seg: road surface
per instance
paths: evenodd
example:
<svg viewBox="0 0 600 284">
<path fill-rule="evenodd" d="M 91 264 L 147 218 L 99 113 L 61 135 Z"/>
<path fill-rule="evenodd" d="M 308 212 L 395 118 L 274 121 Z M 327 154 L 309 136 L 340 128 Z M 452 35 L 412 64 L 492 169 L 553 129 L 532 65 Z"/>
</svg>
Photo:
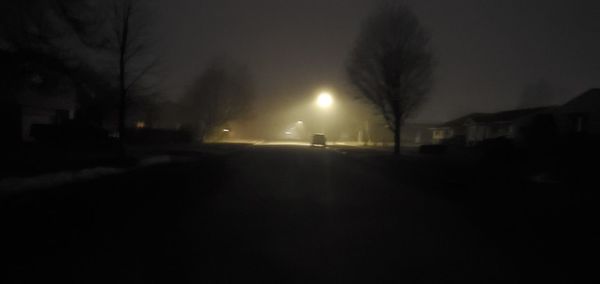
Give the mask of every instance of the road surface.
<svg viewBox="0 0 600 284">
<path fill-rule="evenodd" d="M 496 247 L 467 221 L 456 206 L 426 194 L 415 185 L 390 180 L 368 165 L 332 149 L 316 149 L 307 147 L 267 145 L 250 147 L 244 150 L 224 155 L 189 154 L 190 161 L 139 169 L 129 173 L 62 187 L 25 192 L 2 200 L 3 257 L 9 264 L 2 283 L 50 282 L 57 279 L 64 283 L 393 283 L 505 283 L 513 281 L 510 264 Z"/>
</svg>

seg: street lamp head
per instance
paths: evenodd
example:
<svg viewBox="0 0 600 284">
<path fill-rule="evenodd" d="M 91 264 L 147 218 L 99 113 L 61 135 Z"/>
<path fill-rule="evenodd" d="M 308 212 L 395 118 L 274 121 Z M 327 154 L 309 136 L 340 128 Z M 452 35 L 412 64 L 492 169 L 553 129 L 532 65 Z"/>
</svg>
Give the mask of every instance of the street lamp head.
<svg viewBox="0 0 600 284">
<path fill-rule="evenodd" d="M 324 108 L 330 108 L 333 103 L 333 99 L 332 95 L 328 92 L 321 92 L 317 98 L 317 100 L 316 102 L 319 107 Z"/>
</svg>

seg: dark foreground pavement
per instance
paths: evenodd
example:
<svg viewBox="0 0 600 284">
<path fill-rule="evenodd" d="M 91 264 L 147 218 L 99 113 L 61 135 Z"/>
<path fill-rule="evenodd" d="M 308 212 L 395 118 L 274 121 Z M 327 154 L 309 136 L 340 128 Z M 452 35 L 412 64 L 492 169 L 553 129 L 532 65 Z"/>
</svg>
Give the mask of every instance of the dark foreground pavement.
<svg viewBox="0 0 600 284">
<path fill-rule="evenodd" d="M 1 283 L 41 283 L 58 281 L 64 283 L 391 283 L 509 283 L 518 281 L 511 262 L 493 242 L 470 224 L 455 205 L 427 195 L 415 185 L 399 185 L 366 165 L 336 151 L 303 147 L 263 146 L 228 155 L 199 155 L 192 161 L 140 169 L 126 174 L 60 188 L 31 191 L 6 197 L 0 203 L 0 218 L 2 226 L 1 257 L 5 262 Z"/>
</svg>

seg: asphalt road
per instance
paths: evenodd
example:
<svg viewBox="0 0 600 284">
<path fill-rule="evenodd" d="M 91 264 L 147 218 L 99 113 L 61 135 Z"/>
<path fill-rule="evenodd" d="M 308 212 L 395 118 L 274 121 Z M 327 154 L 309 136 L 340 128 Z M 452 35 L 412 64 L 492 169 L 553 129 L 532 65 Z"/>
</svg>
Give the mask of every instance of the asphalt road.
<svg viewBox="0 0 600 284">
<path fill-rule="evenodd" d="M 358 160 L 331 149 L 271 145 L 251 147 L 231 154 L 211 155 L 188 154 L 192 161 L 139 169 L 129 173 L 63 187 L 25 192 L 1 200 L 0 211 L 3 229 L 2 258 L 7 261 L 0 279 L 1 283 L 38 283 L 59 280 L 63 283 L 369 283 L 516 283 L 510 262 L 493 243 L 469 223 L 458 206 L 425 193 L 415 184 L 395 182 Z"/>
</svg>

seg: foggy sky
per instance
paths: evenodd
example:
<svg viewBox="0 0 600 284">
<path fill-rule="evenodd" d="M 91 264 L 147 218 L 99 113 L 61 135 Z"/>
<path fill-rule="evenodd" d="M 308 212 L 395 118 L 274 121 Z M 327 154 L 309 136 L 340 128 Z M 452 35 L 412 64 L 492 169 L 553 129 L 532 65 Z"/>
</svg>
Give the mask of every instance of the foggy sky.
<svg viewBox="0 0 600 284">
<path fill-rule="evenodd" d="M 429 99 L 415 119 L 420 121 L 439 122 L 473 111 L 493 111 L 517 108 L 520 94 L 525 86 L 544 79 L 564 91 L 564 95 L 540 103 L 541 105 L 560 103 L 592 87 L 600 87 L 600 1 L 590 0 L 558 1 L 508 0 L 496 1 L 474 0 L 422 0 L 410 1 L 421 21 L 431 32 L 438 63 L 435 87 Z M 310 96 L 322 88 L 332 89 L 338 96 L 349 96 L 351 89 L 344 76 L 344 62 L 357 34 L 361 21 L 367 16 L 375 1 L 363 0 L 255 0 L 251 1 L 231 0 L 158 0 L 158 21 L 164 44 L 164 80 L 165 92 L 172 97 L 178 97 L 213 56 L 227 56 L 246 64 L 254 73 L 263 105 L 291 104 Z"/>
</svg>

